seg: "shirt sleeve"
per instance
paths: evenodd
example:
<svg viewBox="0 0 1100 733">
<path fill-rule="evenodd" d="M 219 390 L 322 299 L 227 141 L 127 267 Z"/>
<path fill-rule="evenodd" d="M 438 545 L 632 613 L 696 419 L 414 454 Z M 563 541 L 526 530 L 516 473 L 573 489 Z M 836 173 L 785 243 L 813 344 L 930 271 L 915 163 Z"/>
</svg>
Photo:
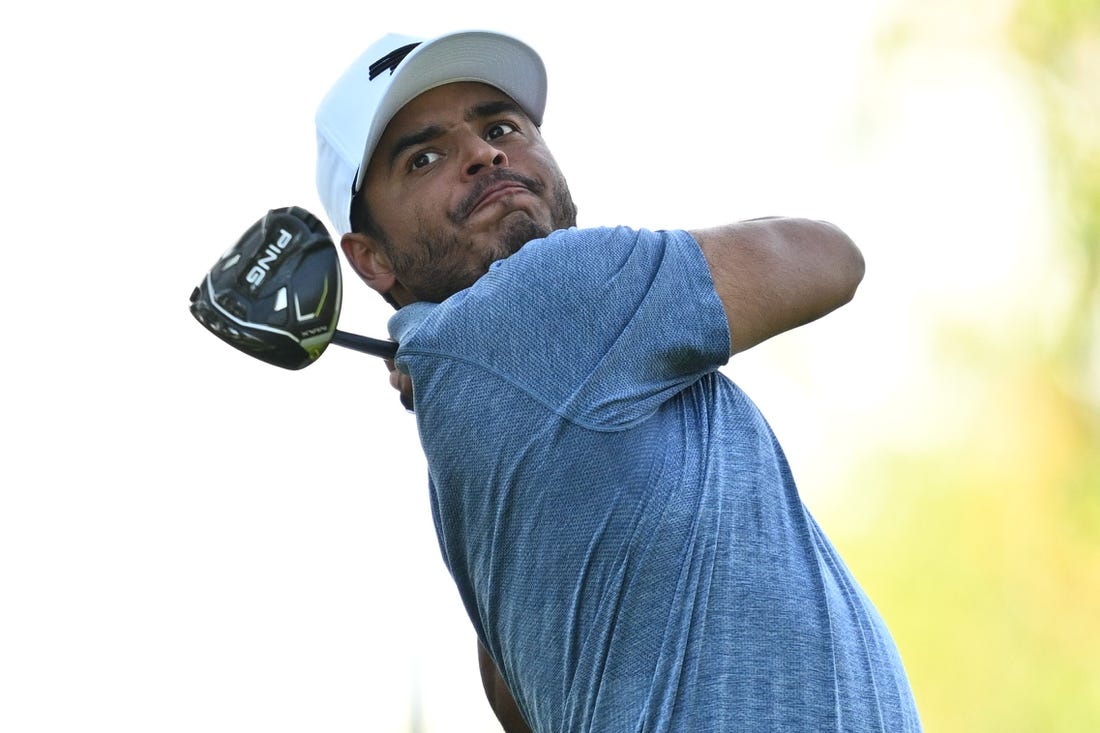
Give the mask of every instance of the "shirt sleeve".
<svg viewBox="0 0 1100 733">
<path fill-rule="evenodd" d="M 406 327 L 396 334 L 405 356 L 429 353 L 480 367 L 511 383 L 562 416 L 592 429 L 613 430 L 626 428 L 649 415 L 667 399 L 728 361 L 730 338 L 725 314 L 698 243 L 687 232 L 635 230 L 620 228 L 562 230 L 525 246 L 519 253 L 496 263 L 475 285 L 435 307 L 413 328 Z"/>
</svg>

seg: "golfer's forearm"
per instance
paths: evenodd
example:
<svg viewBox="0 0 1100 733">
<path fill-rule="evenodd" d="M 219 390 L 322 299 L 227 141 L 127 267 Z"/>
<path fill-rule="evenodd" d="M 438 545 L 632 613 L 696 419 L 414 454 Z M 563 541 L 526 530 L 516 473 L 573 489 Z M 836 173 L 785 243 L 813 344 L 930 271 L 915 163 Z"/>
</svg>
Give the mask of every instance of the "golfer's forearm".
<svg viewBox="0 0 1100 733">
<path fill-rule="evenodd" d="M 483 687 L 489 704 L 501 725 L 504 733 L 533 733 L 522 717 L 511 693 L 491 658 L 479 642 L 478 647 L 479 666 Z"/>
</svg>

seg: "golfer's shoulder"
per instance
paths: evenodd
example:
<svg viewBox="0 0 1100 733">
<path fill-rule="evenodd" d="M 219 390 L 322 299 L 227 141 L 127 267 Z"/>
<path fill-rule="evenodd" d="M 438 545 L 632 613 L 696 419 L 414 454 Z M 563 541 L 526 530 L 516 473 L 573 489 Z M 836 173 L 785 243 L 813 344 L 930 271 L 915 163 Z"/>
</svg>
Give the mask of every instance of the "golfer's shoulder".
<svg viewBox="0 0 1100 733">
<path fill-rule="evenodd" d="M 587 277 L 605 277 L 609 274 L 620 273 L 625 269 L 647 268 L 661 261 L 670 248 L 688 247 L 698 249 L 693 238 L 686 231 L 637 229 L 625 226 L 612 227 L 572 228 L 557 230 L 544 238 L 530 241 L 518 252 L 505 260 L 494 263 L 494 268 L 503 268 L 516 277 L 566 276 L 582 281 Z"/>
</svg>

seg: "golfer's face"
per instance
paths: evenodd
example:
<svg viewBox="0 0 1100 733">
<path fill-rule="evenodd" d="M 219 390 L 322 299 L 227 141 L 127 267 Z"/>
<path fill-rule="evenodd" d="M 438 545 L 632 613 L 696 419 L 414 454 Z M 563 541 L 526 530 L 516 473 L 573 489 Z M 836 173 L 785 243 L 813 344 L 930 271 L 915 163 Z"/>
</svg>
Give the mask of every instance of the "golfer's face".
<svg viewBox="0 0 1100 733">
<path fill-rule="evenodd" d="M 425 92 L 403 108 L 389 124 L 376 149 L 365 177 L 365 194 L 375 219 L 397 253 L 393 265 L 399 280 L 422 299 L 439 300 L 472 283 L 485 272 L 491 262 L 512 254 L 530 240 L 575 223 L 575 212 L 566 184 L 537 127 L 507 95 L 485 84 L 459 82 Z"/>
</svg>

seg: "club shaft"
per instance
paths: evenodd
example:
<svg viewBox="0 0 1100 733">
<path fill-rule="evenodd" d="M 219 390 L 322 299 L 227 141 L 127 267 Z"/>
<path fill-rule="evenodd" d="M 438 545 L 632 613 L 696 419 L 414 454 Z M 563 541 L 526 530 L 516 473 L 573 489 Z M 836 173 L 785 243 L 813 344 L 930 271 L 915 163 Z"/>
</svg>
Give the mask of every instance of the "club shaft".
<svg viewBox="0 0 1100 733">
<path fill-rule="evenodd" d="M 335 329 L 330 342 L 344 347 L 386 359 L 394 359 L 399 344 L 393 341 L 376 339 Z"/>
</svg>

